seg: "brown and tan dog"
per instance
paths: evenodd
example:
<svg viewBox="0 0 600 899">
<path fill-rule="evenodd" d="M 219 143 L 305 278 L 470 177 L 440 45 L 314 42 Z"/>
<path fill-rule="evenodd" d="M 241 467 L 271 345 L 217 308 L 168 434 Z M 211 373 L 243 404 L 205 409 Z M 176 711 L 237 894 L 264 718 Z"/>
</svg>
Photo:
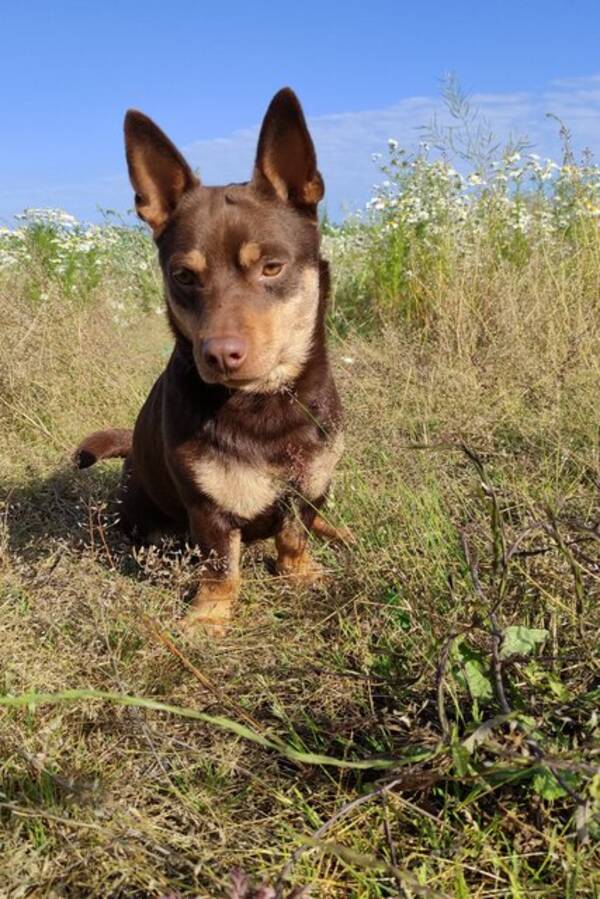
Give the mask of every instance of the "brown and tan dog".
<svg viewBox="0 0 600 899">
<path fill-rule="evenodd" d="M 96 432 L 82 441 L 74 456 L 81 469 L 103 458 L 125 457 L 120 492 L 121 523 L 134 535 L 151 539 L 159 531 L 189 535 L 208 562 L 185 624 L 222 632 L 240 588 L 240 542 L 275 536 L 278 572 L 309 581 L 316 572 L 306 547 L 309 530 L 334 537 L 317 513 L 323 503 L 342 448 L 341 410 L 327 355 L 324 320 L 329 286 L 328 264 L 320 258 L 317 206 L 324 192 L 313 145 L 299 102 L 292 91 L 284 88 L 273 98 L 262 125 L 253 176 L 248 183 L 205 188 L 173 144 L 151 120 L 138 111 L 128 111 L 125 121 L 126 154 L 137 212 L 153 231 L 164 279 L 167 314 L 176 343 L 167 366 L 152 389 L 132 430 L 114 429 Z"/>
</svg>

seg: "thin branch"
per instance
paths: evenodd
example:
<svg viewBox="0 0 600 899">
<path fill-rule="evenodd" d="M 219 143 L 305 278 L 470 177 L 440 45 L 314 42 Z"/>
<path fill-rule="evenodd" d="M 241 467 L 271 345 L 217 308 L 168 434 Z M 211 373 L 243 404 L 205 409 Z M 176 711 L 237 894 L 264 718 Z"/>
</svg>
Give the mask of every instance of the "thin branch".
<svg viewBox="0 0 600 899">
<path fill-rule="evenodd" d="M 170 638 L 160 630 L 157 622 L 149 616 L 144 616 L 144 623 L 149 634 L 163 644 L 198 681 L 217 699 L 219 703 L 229 708 L 259 732 L 264 732 L 264 727 L 224 692 L 215 686 L 210 679 L 187 658 Z"/>
<path fill-rule="evenodd" d="M 393 840 L 389 823 L 387 797 L 384 792 L 381 797 L 384 816 L 384 831 L 390 855 L 391 863 L 394 869 L 394 877 L 399 897 L 406 897 L 408 895 L 404 889 L 402 882 L 397 873 L 398 863 L 396 848 L 395 844 Z"/>
<path fill-rule="evenodd" d="M 282 869 L 276 883 L 276 899 L 281 899 L 285 883 L 296 863 L 305 852 L 314 847 L 314 842 L 320 840 L 340 820 L 362 805 L 382 796 L 403 782 L 405 776 L 401 776 L 380 785 L 371 792 L 357 797 L 341 806 L 324 824 L 311 834 L 307 841 L 297 848 Z"/>
<path fill-rule="evenodd" d="M 450 732 L 450 728 L 445 706 L 444 692 L 445 682 L 445 676 L 448 665 L 450 652 L 455 639 L 463 634 L 462 630 L 459 632 L 452 632 L 444 641 L 438 657 L 438 663 L 436 669 L 436 685 L 437 707 L 438 715 L 443 735 L 447 738 Z"/>
<path fill-rule="evenodd" d="M 1 801 L 0 808 L 5 809 L 21 817 L 36 818 L 40 818 L 71 827 L 90 829 L 99 831 L 103 831 L 102 827 L 94 823 L 81 821 L 67 818 L 52 814 L 43 810 L 37 809 L 30 809 L 26 807 L 19 806 L 13 803 Z"/>
</svg>

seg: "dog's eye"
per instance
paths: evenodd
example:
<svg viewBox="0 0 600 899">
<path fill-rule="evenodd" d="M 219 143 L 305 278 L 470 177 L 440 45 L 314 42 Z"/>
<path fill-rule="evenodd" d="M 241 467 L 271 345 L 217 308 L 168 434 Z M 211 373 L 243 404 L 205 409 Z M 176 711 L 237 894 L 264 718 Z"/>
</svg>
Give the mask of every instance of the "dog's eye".
<svg viewBox="0 0 600 899">
<path fill-rule="evenodd" d="M 197 276 L 191 269 L 182 267 L 175 269 L 172 273 L 172 277 L 179 285 L 188 287 L 197 283 Z"/>
<path fill-rule="evenodd" d="M 274 277 L 280 274 L 283 268 L 283 263 L 276 262 L 268 262 L 263 265 L 262 271 L 262 275 L 266 277 Z"/>
</svg>

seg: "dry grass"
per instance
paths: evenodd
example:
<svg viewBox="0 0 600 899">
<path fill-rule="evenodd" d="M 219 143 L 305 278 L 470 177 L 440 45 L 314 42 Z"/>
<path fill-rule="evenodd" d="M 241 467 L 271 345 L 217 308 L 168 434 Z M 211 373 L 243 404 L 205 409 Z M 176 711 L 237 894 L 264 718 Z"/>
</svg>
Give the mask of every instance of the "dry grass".
<svg viewBox="0 0 600 899">
<path fill-rule="evenodd" d="M 147 624 L 148 617 L 169 633 L 195 575 L 193 558 L 168 547 L 135 557 L 106 518 L 105 501 L 119 473 L 114 465 L 78 474 L 67 466 L 68 452 L 86 431 L 106 424 L 128 425 L 169 349 L 163 318 L 141 311 L 117 327 L 108 301 L 116 284 L 102 281 L 83 305 L 51 286 L 47 301 L 32 303 L 15 275 L 1 284 L 0 474 L 4 488 L 0 553 L 0 655 L 4 694 L 92 689 L 143 697 L 234 719 L 301 752 L 323 753 L 341 760 L 393 759 L 393 774 L 296 762 L 220 728 L 161 711 L 87 700 L 4 709 L 0 712 L 2 853 L 0 876 L 3 896 L 225 897 L 231 868 L 242 867 L 258 881 L 273 883 L 295 850 L 343 806 L 392 776 L 400 780 L 385 794 L 348 810 L 294 866 L 291 879 L 321 897 L 416 895 L 576 897 L 597 895 L 591 809 L 597 775 L 598 576 L 600 569 L 598 419 L 600 277 L 596 244 L 561 264 L 537 254 L 519 268 L 466 260 L 427 285 L 433 313 L 421 328 L 395 326 L 369 338 L 336 338 L 334 352 L 347 413 L 348 448 L 336 482 L 329 515 L 352 526 L 358 545 L 347 551 L 317 550 L 332 574 L 324 589 L 301 593 L 269 575 L 270 545 L 246 552 L 244 590 L 233 631 L 221 642 L 176 643 L 184 661 Z M 547 630 L 547 639 L 533 651 L 499 660 L 498 631 L 516 625 Z M 506 717 L 465 744 L 476 727 L 505 711 Z"/>
</svg>

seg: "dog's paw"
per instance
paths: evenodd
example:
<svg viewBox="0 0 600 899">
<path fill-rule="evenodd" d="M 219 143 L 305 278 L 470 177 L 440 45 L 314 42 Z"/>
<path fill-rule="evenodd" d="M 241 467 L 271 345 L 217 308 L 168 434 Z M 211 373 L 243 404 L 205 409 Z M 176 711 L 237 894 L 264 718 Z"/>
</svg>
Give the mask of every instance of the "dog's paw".
<svg viewBox="0 0 600 899">
<path fill-rule="evenodd" d="M 349 527 L 343 526 L 335 526 L 331 524 L 319 515 L 317 515 L 314 520 L 311 529 L 312 533 L 320 539 L 324 541 L 342 545 L 352 546 L 358 542 Z"/>
<path fill-rule="evenodd" d="M 205 634 L 211 638 L 218 639 L 224 637 L 227 633 L 231 618 L 230 614 L 224 615 L 214 614 L 214 610 L 208 610 L 206 614 L 199 610 L 193 610 L 186 615 L 179 623 L 179 629 L 182 635 L 187 638 L 192 638 L 199 634 Z"/>
<path fill-rule="evenodd" d="M 203 632 L 214 638 L 219 638 L 225 635 L 231 620 L 232 606 L 239 591 L 239 585 L 237 581 L 223 580 L 213 580 L 202 582 L 187 613 L 180 623 L 180 629 L 182 633 L 189 636 L 199 632 Z"/>
<path fill-rule="evenodd" d="M 325 571 L 321 565 L 313 559 L 307 551 L 298 556 L 281 555 L 276 562 L 276 573 L 292 582 L 307 587 L 319 585 L 325 578 Z"/>
</svg>

